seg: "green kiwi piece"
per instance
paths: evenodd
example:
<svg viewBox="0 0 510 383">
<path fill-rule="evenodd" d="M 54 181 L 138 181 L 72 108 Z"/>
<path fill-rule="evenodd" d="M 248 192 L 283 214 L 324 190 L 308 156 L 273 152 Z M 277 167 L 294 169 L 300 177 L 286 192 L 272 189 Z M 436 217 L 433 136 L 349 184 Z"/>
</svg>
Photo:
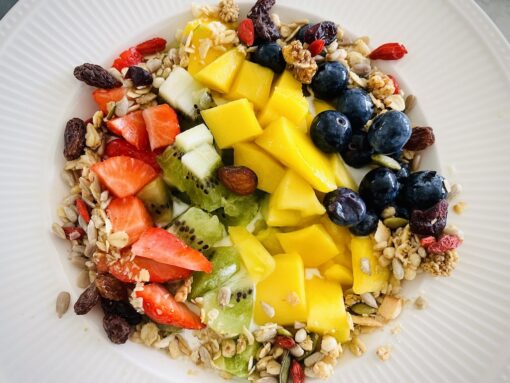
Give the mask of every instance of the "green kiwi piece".
<svg viewBox="0 0 510 383">
<path fill-rule="evenodd" d="M 221 222 L 226 226 L 245 226 L 251 222 L 258 212 L 259 208 L 258 196 L 255 194 L 247 196 L 240 196 L 232 193 L 229 193 L 223 200 L 223 208 L 215 212 L 218 216 Z"/>
<path fill-rule="evenodd" d="M 210 252 L 212 246 L 226 236 L 226 231 L 224 226 L 219 220 L 217 216 L 208 213 L 196 207 L 191 207 L 174 220 L 172 224 L 167 230 L 179 237 L 190 246 L 206 254 Z"/>
<path fill-rule="evenodd" d="M 235 247 L 218 247 L 213 249 L 213 253 L 211 259 L 213 270 L 211 273 L 197 272 L 193 274 L 193 282 L 190 297 L 193 298 L 201 297 L 208 292 L 217 288 L 225 283 L 235 274 L 240 270 L 242 261 L 238 252 Z"/>
<path fill-rule="evenodd" d="M 205 314 L 205 322 L 210 328 L 225 337 L 234 337 L 242 333 L 244 327 L 249 328 L 252 319 L 254 300 L 254 284 L 245 269 L 241 268 L 235 275 L 226 282 L 217 288 L 207 293 L 203 296 L 204 300 L 203 307 Z M 221 289 L 227 290 L 230 294 L 230 301 L 224 306 L 220 305 L 219 300 L 219 294 Z"/>
<path fill-rule="evenodd" d="M 221 370 L 225 371 L 234 376 L 242 378 L 246 378 L 249 373 L 248 366 L 249 368 L 249 362 L 252 357 L 255 358 L 260 348 L 260 344 L 255 341 L 252 345 L 248 345 L 245 351 L 230 358 L 222 357 L 213 362 L 216 367 Z"/>
<path fill-rule="evenodd" d="M 171 195 L 166 184 L 161 177 L 157 177 L 143 188 L 136 196 L 142 200 L 157 226 L 165 226 L 169 224 L 173 217 L 173 204 Z"/>
</svg>

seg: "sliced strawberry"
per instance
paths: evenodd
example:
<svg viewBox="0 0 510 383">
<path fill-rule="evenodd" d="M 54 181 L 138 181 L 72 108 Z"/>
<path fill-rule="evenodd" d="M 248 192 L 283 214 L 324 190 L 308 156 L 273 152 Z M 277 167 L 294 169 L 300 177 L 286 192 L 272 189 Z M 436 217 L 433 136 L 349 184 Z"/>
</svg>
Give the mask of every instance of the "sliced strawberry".
<svg viewBox="0 0 510 383">
<path fill-rule="evenodd" d="M 131 258 L 131 252 L 124 255 L 117 261 L 108 267 L 108 271 L 119 280 L 126 283 L 135 283 L 141 280 L 140 275 L 141 270 L 144 269 L 148 271 L 149 275 L 149 282 L 155 282 L 162 283 L 170 281 L 186 279 L 191 276 L 192 271 L 178 267 L 160 263 L 147 258 L 137 257 Z"/>
<path fill-rule="evenodd" d="M 118 88 L 110 89 L 109 90 L 103 89 L 99 89 L 95 90 L 92 94 L 95 101 L 99 108 L 103 113 L 107 113 L 107 106 L 108 102 L 117 102 L 121 100 L 126 94 L 126 89 L 122 87 Z"/>
<path fill-rule="evenodd" d="M 148 108 L 143 111 L 143 115 L 149 137 L 150 145 L 152 150 L 173 144 L 175 140 L 175 136 L 180 133 L 179 123 L 176 112 L 167 104 L 163 104 Z"/>
<path fill-rule="evenodd" d="M 143 42 L 139 44 L 135 47 L 141 54 L 146 55 L 153 54 L 161 51 L 165 49 L 166 45 L 166 40 L 162 38 L 157 37 Z"/>
<path fill-rule="evenodd" d="M 76 240 L 83 237 L 85 235 L 85 231 L 80 227 L 63 227 L 64 232 L 69 240 Z"/>
<path fill-rule="evenodd" d="M 134 196 L 130 196 L 128 197 L 115 199 L 111 202 L 106 210 L 108 216 L 112 224 L 112 228 L 114 232 L 121 231 L 125 231 L 129 237 L 128 245 L 136 242 L 143 232 L 154 225 L 150 215 L 147 211 L 143 202 L 138 198 Z"/>
<path fill-rule="evenodd" d="M 120 53 L 119 57 L 114 60 L 112 67 L 114 67 L 118 70 L 121 71 L 124 67 L 128 67 L 136 65 L 142 61 L 143 56 L 136 48 L 132 47 Z"/>
<path fill-rule="evenodd" d="M 78 198 L 75 202 L 76 207 L 79 214 L 83 219 L 84 221 L 88 223 L 90 220 L 90 216 L 87 205 L 86 204 L 81 198 Z"/>
<path fill-rule="evenodd" d="M 212 271 L 212 265 L 203 254 L 185 244 L 181 239 L 161 228 L 150 228 L 142 234 L 140 238 L 132 247 L 132 252 L 137 256 L 148 258 L 158 262 L 176 266 L 195 271 L 204 271 L 208 273 Z"/>
<path fill-rule="evenodd" d="M 107 157 L 125 156 L 137 159 L 142 161 L 151 166 L 155 171 L 159 173 L 161 169 L 157 161 L 157 153 L 152 152 L 148 151 L 142 151 L 138 150 L 133 146 L 124 140 L 122 139 L 116 139 L 109 142 L 106 146 L 105 153 Z"/>
<path fill-rule="evenodd" d="M 91 169 L 97 174 L 101 183 L 111 192 L 116 196 L 121 198 L 136 194 L 140 190 L 148 183 L 157 177 L 157 172 L 151 166 L 140 160 L 124 156 L 119 156 L 106 159 L 99 163 L 94 164 Z"/>
<path fill-rule="evenodd" d="M 108 129 L 115 134 L 121 136 L 129 143 L 140 150 L 149 150 L 149 140 L 143 116 L 142 111 L 135 111 L 122 117 L 116 118 L 107 122 Z"/>
<path fill-rule="evenodd" d="M 176 302 L 172 295 L 161 285 L 156 283 L 152 283 L 144 286 L 142 291 L 136 291 L 136 296 L 143 299 L 143 308 L 146 315 L 157 323 L 175 326 L 182 328 L 193 329 L 201 329 L 206 326 L 201 322 L 200 317 L 191 311 L 184 303 Z"/>
</svg>

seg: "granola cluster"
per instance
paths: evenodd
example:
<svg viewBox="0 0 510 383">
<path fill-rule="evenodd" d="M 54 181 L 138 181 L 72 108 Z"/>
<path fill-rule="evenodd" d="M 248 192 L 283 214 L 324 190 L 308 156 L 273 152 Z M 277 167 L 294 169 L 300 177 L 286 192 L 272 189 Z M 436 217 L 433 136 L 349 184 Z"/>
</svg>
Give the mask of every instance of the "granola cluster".
<svg viewBox="0 0 510 383">
<path fill-rule="evenodd" d="M 283 47 L 283 55 L 286 62 L 292 69 L 295 78 L 299 81 L 305 84 L 310 84 L 318 68 L 316 61 L 313 59 L 309 50 L 305 49 L 300 41 L 296 40 Z"/>
</svg>

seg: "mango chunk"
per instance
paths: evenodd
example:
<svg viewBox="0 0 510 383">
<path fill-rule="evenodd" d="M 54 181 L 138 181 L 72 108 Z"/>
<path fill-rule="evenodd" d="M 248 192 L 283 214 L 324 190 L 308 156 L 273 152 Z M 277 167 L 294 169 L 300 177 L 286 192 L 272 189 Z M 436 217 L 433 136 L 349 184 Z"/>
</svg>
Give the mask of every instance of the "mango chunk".
<svg viewBox="0 0 510 383">
<path fill-rule="evenodd" d="M 291 123 L 287 119 L 282 117 L 276 120 L 267 127 L 261 136 L 257 138 L 255 142 L 285 165 L 294 170 L 317 190 L 323 192 L 328 192 L 335 189 L 336 185 L 333 173 L 329 164 L 328 158 L 314 146 L 309 136 L 300 131 Z"/>
<path fill-rule="evenodd" d="M 268 226 L 273 227 L 279 227 L 298 226 L 303 222 L 303 218 L 299 212 L 300 211 L 288 210 L 283 210 L 275 208 L 274 195 L 270 195 L 269 197 L 264 200 L 261 207 L 261 211 L 264 218 Z"/>
<path fill-rule="evenodd" d="M 240 99 L 209 109 L 201 111 L 201 114 L 206 124 L 211 131 L 218 146 L 221 149 L 227 148 L 239 142 L 248 141 L 258 136 L 263 132 L 257 120 L 252 106 L 247 99 Z"/>
<path fill-rule="evenodd" d="M 277 118 L 281 116 L 285 117 L 295 124 L 298 124 L 305 118 L 309 108 L 307 99 L 302 94 L 298 94 L 296 91 L 285 88 L 275 87 L 259 118 L 261 125 L 266 126 Z"/>
<path fill-rule="evenodd" d="M 209 49 L 203 58 L 204 50 L 203 45 L 207 44 L 206 39 L 212 39 L 213 35 L 213 27 L 209 25 L 214 22 L 214 27 L 217 28 L 222 25 L 219 21 L 213 21 L 206 19 L 197 19 L 187 24 L 183 32 L 183 36 L 187 36 L 193 30 L 193 35 L 191 41 L 191 46 L 196 49 L 189 55 L 189 63 L 187 69 L 190 74 L 194 75 L 206 66 L 221 56 L 225 52 L 215 49 Z"/>
<path fill-rule="evenodd" d="M 315 99 L 313 100 L 313 104 L 315 111 L 315 116 L 324 111 L 332 110 L 336 110 L 333 106 L 325 101 L 319 99 Z"/>
<path fill-rule="evenodd" d="M 287 89 L 295 92 L 299 95 L 301 96 L 303 95 L 302 90 L 302 83 L 295 78 L 290 70 L 285 70 L 279 77 L 276 81 L 275 83 L 275 87 Z"/>
<path fill-rule="evenodd" d="M 195 76 L 195 78 L 206 86 L 221 93 L 227 93 L 229 90 L 244 60 L 244 55 L 236 49 L 231 49 L 223 54 L 199 71 Z"/>
<path fill-rule="evenodd" d="M 340 264 L 334 263 L 334 260 L 330 260 L 324 264 L 319 267 L 319 270 L 323 276 L 327 279 L 341 284 L 343 288 L 347 289 L 351 287 L 353 283 L 353 275 L 352 270 Z"/>
<path fill-rule="evenodd" d="M 350 328 L 344 303 L 342 287 L 335 282 L 314 277 L 310 280 L 305 281 L 307 302 L 308 307 L 307 328 L 311 331 L 321 334 L 327 334 L 335 337 L 339 343 L 344 343 L 350 339 Z"/>
<path fill-rule="evenodd" d="M 266 152 L 256 145 L 252 143 L 238 143 L 234 145 L 234 164 L 237 166 L 246 166 L 255 172 L 258 178 L 258 184 L 257 188 L 269 193 L 273 193 L 277 187 L 285 173 L 285 170 L 283 166 Z"/>
<path fill-rule="evenodd" d="M 284 251 L 280 244 L 280 243 L 276 235 L 279 231 L 272 227 L 263 230 L 258 233 L 256 237 L 266 249 L 270 254 L 274 255 L 284 253 Z"/>
<path fill-rule="evenodd" d="M 347 168 L 342 158 L 337 154 L 332 154 L 330 158 L 332 171 L 333 172 L 335 181 L 337 186 L 340 187 L 348 188 L 352 190 L 357 191 L 358 190 L 358 186 L 352 177 Z"/>
<path fill-rule="evenodd" d="M 332 258 L 338 253 L 338 249 L 332 239 L 321 224 L 315 224 L 296 231 L 284 233 L 277 233 L 276 235 L 286 253 L 296 252 L 302 256 L 305 267 L 316 267 L 324 263 Z"/>
<path fill-rule="evenodd" d="M 257 324 L 262 325 L 269 322 L 276 323 L 280 325 L 290 325 L 297 321 L 306 321 L 307 317 L 307 304 L 305 292 L 304 267 L 301 257 L 296 253 L 289 254 L 279 254 L 274 256 L 275 268 L 273 272 L 264 280 L 258 283 L 256 287 L 256 300 L 254 310 L 254 319 Z M 271 318 L 263 307 L 263 303 L 272 307 L 276 313 Z"/>
<path fill-rule="evenodd" d="M 242 64 L 238 74 L 227 96 L 227 98 L 233 99 L 246 98 L 253 103 L 256 109 L 262 109 L 269 98 L 274 72 L 270 69 L 249 61 L 245 60 Z"/>
<path fill-rule="evenodd" d="M 337 263 L 347 267 L 347 268 L 352 269 L 352 258 L 350 250 L 352 235 L 348 229 L 348 228 L 337 225 L 331 221 L 327 215 L 323 215 L 319 221 L 322 224 L 337 246 L 340 252 L 335 256 L 335 263 Z"/>
<path fill-rule="evenodd" d="M 237 226 L 235 227 L 229 227 L 229 234 L 232 241 L 239 252 L 249 274 L 255 283 L 263 280 L 269 276 L 274 270 L 275 266 L 275 262 L 272 256 L 258 240 L 255 236 L 248 232 L 244 227 Z"/>
<path fill-rule="evenodd" d="M 354 236 L 351 241 L 353 276 L 353 290 L 356 294 L 360 294 L 379 291 L 384 288 L 390 277 L 390 272 L 388 268 L 380 265 L 373 251 L 374 241 L 369 237 L 358 237 Z"/>
<path fill-rule="evenodd" d="M 301 177 L 295 172 L 295 171 L 288 169 L 274 193 L 275 207 L 281 210 L 298 210 L 304 218 L 313 215 L 321 215 L 325 213 L 325 209 L 318 199 L 312 187 Z"/>
</svg>

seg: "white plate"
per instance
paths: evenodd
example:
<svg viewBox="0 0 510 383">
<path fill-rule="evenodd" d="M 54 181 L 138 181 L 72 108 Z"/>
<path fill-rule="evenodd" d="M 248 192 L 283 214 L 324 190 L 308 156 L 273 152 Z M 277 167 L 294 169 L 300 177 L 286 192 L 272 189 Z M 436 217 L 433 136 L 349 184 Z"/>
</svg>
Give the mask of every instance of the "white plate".
<svg viewBox="0 0 510 383">
<path fill-rule="evenodd" d="M 433 125 L 438 137 L 438 148 L 446 176 L 464 186 L 468 208 L 462 216 L 451 215 L 451 221 L 465 229 L 466 241 L 460 252 L 461 262 L 452 278 L 413 282 L 406 292 L 409 297 L 425 295 L 430 307 L 420 313 L 410 306 L 399 319 L 403 329 L 400 335 L 391 335 L 389 330 L 368 337 L 369 350 L 365 358 L 344 358 L 331 382 L 498 382 L 510 380 L 510 283 L 507 276 L 510 266 L 509 242 L 510 212 L 508 200 L 510 180 L 510 50 L 500 33 L 471 0 L 381 0 L 331 1 L 280 0 L 279 14 L 285 21 L 308 14 L 338 22 L 354 34 L 371 36 L 373 46 L 390 41 L 404 42 L 410 53 L 402 61 L 385 65 L 419 101 L 413 123 Z M 59 320 L 55 314 L 55 297 L 60 290 L 72 291 L 73 302 L 80 292 L 75 283 L 76 272 L 66 261 L 66 247 L 49 233 L 55 208 L 65 189 L 58 175 L 62 164 L 62 132 L 67 119 L 74 116 L 88 117 L 93 110 L 89 88 L 73 79 L 72 69 L 83 62 L 110 63 L 116 53 L 133 43 L 155 35 L 170 36 L 191 17 L 188 0 L 51 0 L 45 1 L 21 0 L 0 23 L 0 175 L 2 182 L 0 192 L 0 267 L 2 307 L 0 321 L 0 382 L 129 382 L 210 382 L 222 380 L 183 361 L 173 361 L 160 353 L 131 343 L 121 346 L 112 345 L 104 336 L 98 316 L 77 317 L 71 311 Z M 375 358 L 375 348 L 383 343 L 394 347 L 390 362 L 382 363 Z M 428 160 L 430 165 L 435 163 L 433 153 Z M 454 175 L 447 171 L 452 167 L 457 168 Z"/>
</svg>

